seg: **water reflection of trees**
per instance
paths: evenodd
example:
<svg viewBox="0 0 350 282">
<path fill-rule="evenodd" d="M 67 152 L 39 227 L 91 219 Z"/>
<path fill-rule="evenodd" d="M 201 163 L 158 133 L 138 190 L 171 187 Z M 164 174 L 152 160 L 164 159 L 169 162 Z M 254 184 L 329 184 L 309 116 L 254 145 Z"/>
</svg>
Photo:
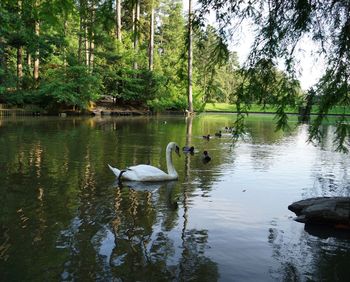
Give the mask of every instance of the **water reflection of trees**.
<svg viewBox="0 0 350 282">
<path fill-rule="evenodd" d="M 333 142 L 334 134 L 333 136 L 334 127 L 322 128 L 327 133 L 322 145 L 323 149 L 315 152 L 316 157 L 315 158 L 312 172 L 312 176 L 314 179 L 313 187 L 306 189 L 303 194 L 303 197 L 332 196 L 350 196 L 350 177 L 349 179 L 350 171 L 350 160 L 345 153 L 334 152 Z"/>
<path fill-rule="evenodd" d="M 9 256 L 7 265 L 20 264 L 18 271 L 23 273 L 19 280 L 24 280 L 34 266 L 42 274 L 48 266 L 53 276 L 61 275 L 61 280 L 100 280 L 118 277 L 128 280 L 143 280 L 147 277 L 152 280 L 218 280 L 217 264 L 205 256 L 209 233 L 205 230 L 188 228 L 189 212 L 193 196 L 200 189 L 205 196 L 213 188 L 213 182 L 221 176 L 219 169 L 228 160 L 233 163 L 235 151 L 227 151 L 228 145 L 224 145 L 225 139 L 214 139 L 206 143 L 200 137 L 205 130 L 211 133 L 218 130 L 222 123 L 200 127 L 196 120 L 188 119 L 186 125 L 188 146 L 196 142 L 199 149 L 209 148 L 213 158 L 209 164 L 203 165 L 198 154 L 175 159 L 181 180 L 174 186 L 163 186 L 153 193 L 127 188 L 111 189 L 108 185 L 112 177 L 105 164 L 113 160 L 122 166 L 149 162 L 153 165 L 165 167 L 165 147 L 171 139 L 183 145 L 185 128 L 184 123 L 168 120 L 167 124 L 143 119 L 132 119 L 127 122 L 121 119 L 66 119 L 68 120 L 42 122 L 38 124 L 19 124 L 14 134 L 0 136 L 1 144 L 10 144 L 1 153 L 3 171 L 0 175 L 4 181 L 1 193 L 5 208 L 1 226 L 7 232 L 3 239 L 5 251 L 3 257 Z M 29 250 L 38 258 L 37 263 L 27 262 L 25 253 Z M 11 242 L 15 242 L 16 246 L 8 247 Z M 183 182 L 189 182 L 183 186 L 179 186 Z M 19 255 L 13 254 L 20 249 Z"/>
<path fill-rule="evenodd" d="M 218 278 L 216 264 L 207 259 L 204 252 L 207 241 L 207 235 L 205 231 L 195 230 L 186 231 L 186 220 L 184 221 L 181 234 L 182 246 L 182 252 L 178 262 L 175 255 L 177 251 L 176 240 L 171 234 L 176 226 L 179 211 L 175 203 L 180 195 L 172 192 L 176 187 L 177 182 L 162 183 L 156 194 L 148 191 L 138 191 L 128 188 L 124 190 L 117 187 L 115 201 L 115 218 L 112 222 L 115 239 L 115 246 L 112 252 L 110 261 L 111 271 L 114 277 L 118 277 L 123 280 L 131 281 L 140 280 L 163 281 L 175 280 L 186 281 L 195 277 L 203 281 L 214 281 Z M 188 207 L 183 207 L 185 214 Z"/>
<path fill-rule="evenodd" d="M 273 164 L 276 154 L 278 154 L 278 147 L 281 142 L 287 142 L 291 139 L 295 137 L 298 133 L 297 127 L 293 125 L 287 132 L 280 130 L 276 130 L 274 122 L 271 118 L 267 119 L 260 119 L 262 120 L 247 121 L 247 132 L 249 133 L 250 139 L 251 144 L 249 148 L 251 152 L 251 158 L 254 160 L 253 165 L 255 169 L 260 170 L 266 170 Z"/>
<path fill-rule="evenodd" d="M 273 257 L 277 263 L 277 267 L 271 267 L 271 276 L 280 281 L 346 281 L 350 275 L 350 271 L 348 266 L 350 259 L 349 244 L 347 232 L 343 232 L 341 236 L 337 236 L 335 232 L 329 233 L 324 237 L 325 233 L 323 228 L 311 231 L 306 229 L 306 231 L 301 230 L 297 233 L 293 232 L 291 237 L 286 236 L 282 228 L 278 228 L 277 224 L 271 224 L 274 226 L 269 229 L 268 242 L 272 245 Z"/>
</svg>

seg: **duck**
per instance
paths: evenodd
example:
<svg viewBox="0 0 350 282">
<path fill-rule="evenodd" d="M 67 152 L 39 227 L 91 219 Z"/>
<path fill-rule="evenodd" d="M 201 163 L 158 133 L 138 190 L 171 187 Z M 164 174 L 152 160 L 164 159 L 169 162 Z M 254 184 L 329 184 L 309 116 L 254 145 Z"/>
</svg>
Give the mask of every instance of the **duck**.
<svg viewBox="0 0 350 282">
<path fill-rule="evenodd" d="M 203 135 L 203 138 L 207 140 L 210 140 L 210 134 L 206 135 Z"/>
<path fill-rule="evenodd" d="M 222 132 L 220 131 L 216 133 L 215 132 L 215 136 L 220 137 L 222 137 Z"/>
<path fill-rule="evenodd" d="M 206 150 L 203 152 L 203 154 L 202 159 L 203 163 L 207 163 L 212 160 L 211 159 L 211 158 Z"/>
<path fill-rule="evenodd" d="M 184 146 L 183 149 L 184 154 L 185 153 L 189 153 L 193 154 L 194 152 L 194 146 L 188 147 L 189 146 Z"/>
<path fill-rule="evenodd" d="M 178 156 L 180 156 L 179 147 L 175 142 L 170 142 L 166 148 L 166 155 L 167 173 L 156 167 L 149 165 L 142 164 L 134 166 L 129 167 L 123 170 L 115 168 L 108 164 L 108 166 L 118 179 L 118 181 L 126 180 L 129 181 L 152 182 L 164 181 L 177 180 L 178 178 L 178 174 L 173 164 L 172 159 L 172 154 L 173 150 Z"/>
</svg>

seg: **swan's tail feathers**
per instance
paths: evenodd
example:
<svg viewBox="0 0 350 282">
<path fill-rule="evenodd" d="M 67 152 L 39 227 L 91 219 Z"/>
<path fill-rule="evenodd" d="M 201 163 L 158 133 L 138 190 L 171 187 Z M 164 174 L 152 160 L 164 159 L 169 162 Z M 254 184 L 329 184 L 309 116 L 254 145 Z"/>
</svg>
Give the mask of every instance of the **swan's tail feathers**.
<svg viewBox="0 0 350 282">
<path fill-rule="evenodd" d="M 121 171 L 118 169 L 113 167 L 108 164 L 108 166 L 113 173 L 114 173 L 116 177 L 119 177 Z"/>
</svg>

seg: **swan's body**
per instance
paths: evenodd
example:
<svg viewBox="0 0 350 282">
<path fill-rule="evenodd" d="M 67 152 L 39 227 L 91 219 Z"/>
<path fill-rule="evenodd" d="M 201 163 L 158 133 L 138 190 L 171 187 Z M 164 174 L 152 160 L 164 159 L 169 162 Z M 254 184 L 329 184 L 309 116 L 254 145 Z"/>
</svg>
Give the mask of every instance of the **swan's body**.
<svg viewBox="0 0 350 282">
<path fill-rule="evenodd" d="M 167 145 L 166 152 L 166 159 L 168 174 L 158 168 L 150 165 L 145 165 L 143 164 L 129 167 L 123 170 L 119 170 L 108 165 L 109 167 L 119 180 L 141 181 L 148 182 L 152 182 L 174 180 L 178 179 L 178 175 L 173 165 L 172 160 L 172 153 L 173 149 L 179 156 L 179 146 L 175 142 L 171 142 Z"/>
</svg>

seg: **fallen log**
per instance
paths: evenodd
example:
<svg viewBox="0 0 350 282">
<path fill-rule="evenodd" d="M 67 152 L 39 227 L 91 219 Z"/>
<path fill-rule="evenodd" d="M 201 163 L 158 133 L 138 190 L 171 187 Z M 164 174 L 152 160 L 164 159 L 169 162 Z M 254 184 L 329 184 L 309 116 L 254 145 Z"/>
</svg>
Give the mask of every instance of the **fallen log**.
<svg viewBox="0 0 350 282">
<path fill-rule="evenodd" d="M 316 198 L 311 198 L 299 201 L 292 204 L 288 206 L 288 209 L 295 213 L 297 216 L 295 219 L 296 221 L 308 224 L 322 224 L 331 226 L 336 228 L 343 229 L 350 229 L 350 197 L 318 197 Z"/>
</svg>

